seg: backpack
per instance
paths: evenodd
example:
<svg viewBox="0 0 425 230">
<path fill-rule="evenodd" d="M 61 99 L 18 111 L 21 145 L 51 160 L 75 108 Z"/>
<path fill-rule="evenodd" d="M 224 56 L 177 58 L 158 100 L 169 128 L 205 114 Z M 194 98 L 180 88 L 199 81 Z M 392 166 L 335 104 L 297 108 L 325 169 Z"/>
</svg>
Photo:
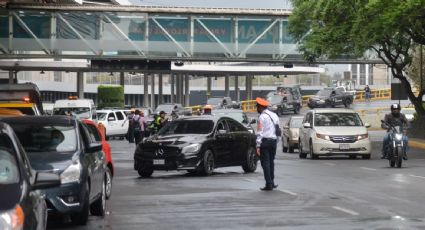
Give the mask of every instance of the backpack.
<svg viewBox="0 0 425 230">
<path fill-rule="evenodd" d="M 141 126 L 139 121 L 141 117 L 139 116 L 137 120 L 132 119 L 133 121 L 133 128 L 134 132 L 141 132 L 142 130 L 141 131 Z"/>
</svg>

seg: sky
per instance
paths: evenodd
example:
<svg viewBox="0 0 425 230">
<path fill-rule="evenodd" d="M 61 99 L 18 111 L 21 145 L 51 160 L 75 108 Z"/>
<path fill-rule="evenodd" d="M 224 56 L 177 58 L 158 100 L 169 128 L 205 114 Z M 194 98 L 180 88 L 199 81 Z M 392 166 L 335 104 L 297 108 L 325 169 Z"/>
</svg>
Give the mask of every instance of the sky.
<svg viewBox="0 0 425 230">
<path fill-rule="evenodd" d="M 282 9 L 286 9 L 290 8 L 290 0 L 267 0 L 263 1 L 257 0 L 129 0 L 135 5 L 145 5 L 168 6 L 174 6 L 197 7 L 211 7 L 234 8 L 263 8 Z"/>
</svg>

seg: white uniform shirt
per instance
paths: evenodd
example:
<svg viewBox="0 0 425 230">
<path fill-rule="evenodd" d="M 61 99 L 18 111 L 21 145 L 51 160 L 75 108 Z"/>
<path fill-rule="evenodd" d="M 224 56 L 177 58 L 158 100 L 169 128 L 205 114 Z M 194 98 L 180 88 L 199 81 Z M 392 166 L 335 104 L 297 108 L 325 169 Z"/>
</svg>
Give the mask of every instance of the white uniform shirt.
<svg viewBox="0 0 425 230">
<path fill-rule="evenodd" d="M 279 125 L 279 118 L 275 113 L 270 111 L 266 109 L 266 110 L 263 111 L 259 117 L 258 121 L 257 132 L 256 146 L 259 147 L 261 146 L 262 139 L 265 138 L 277 139 L 277 137 L 275 131 L 275 124 Z"/>
</svg>

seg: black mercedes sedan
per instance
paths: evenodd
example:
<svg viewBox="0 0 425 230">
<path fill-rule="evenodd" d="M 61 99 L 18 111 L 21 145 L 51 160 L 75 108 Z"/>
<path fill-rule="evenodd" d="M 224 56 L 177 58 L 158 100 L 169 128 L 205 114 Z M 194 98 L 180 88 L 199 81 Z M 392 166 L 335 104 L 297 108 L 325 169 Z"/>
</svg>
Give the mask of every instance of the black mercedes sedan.
<svg viewBox="0 0 425 230">
<path fill-rule="evenodd" d="M 30 164 L 36 171 L 43 172 L 52 172 L 60 175 L 61 185 L 57 187 L 39 190 L 45 196 L 49 214 L 70 215 L 73 224 L 86 225 L 89 213 L 98 216 L 104 216 L 105 212 L 105 203 L 106 195 L 105 188 L 106 168 L 105 157 L 102 151 L 102 145 L 96 139 L 92 129 L 90 129 L 81 121 L 68 116 L 27 116 L 23 117 L 6 118 L 2 120 L 13 128 L 28 156 Z"/>
<path fill-rule="evenodd" d="M 37 173 L 33 170 L 21 145 L 18 139 L 11 128 L 7 124 L 0 122 L 0 229 L 46 229 L 47 209 L 44 198 L 38 189 L 43 189 L 55 187 L 60 185 L 60 180 L 58 175 L 50 173 Z"/>
<path fill-rule="evenodd" d="M 256 136 L 248 131 L 243 125 L 231 118 L 227 117 L 217 117 L 206 115 L 206 116 L 182 118 L 169 122 L 155 135 L 148 138 L 141 142 L 136 149 L 134 156 L 134 169 L 138 172 L 141 177 L 150 177 L 155 170 L 185 170 L 198 173 L 205 175 L 212 175 L 214 168 L 230 166 L 241 166 L 245 172 L 254 172 L 257 167 L 257 163 L 258 159 L 255 152 Z"/>
</svg>

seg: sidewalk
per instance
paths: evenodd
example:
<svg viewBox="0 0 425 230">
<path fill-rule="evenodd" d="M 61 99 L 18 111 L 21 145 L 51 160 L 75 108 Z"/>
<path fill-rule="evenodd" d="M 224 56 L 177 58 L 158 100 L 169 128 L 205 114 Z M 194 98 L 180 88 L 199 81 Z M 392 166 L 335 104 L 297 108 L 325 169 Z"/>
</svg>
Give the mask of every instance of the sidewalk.
<svg viewBox="0 0 425 230">
<path fill-rule="evenodd" d="M 425 140 L 421 139 L 413 138 L 409 138 L 409 141 L 408 146 L 414 148 L 425 149 Z"/>
</svg>

